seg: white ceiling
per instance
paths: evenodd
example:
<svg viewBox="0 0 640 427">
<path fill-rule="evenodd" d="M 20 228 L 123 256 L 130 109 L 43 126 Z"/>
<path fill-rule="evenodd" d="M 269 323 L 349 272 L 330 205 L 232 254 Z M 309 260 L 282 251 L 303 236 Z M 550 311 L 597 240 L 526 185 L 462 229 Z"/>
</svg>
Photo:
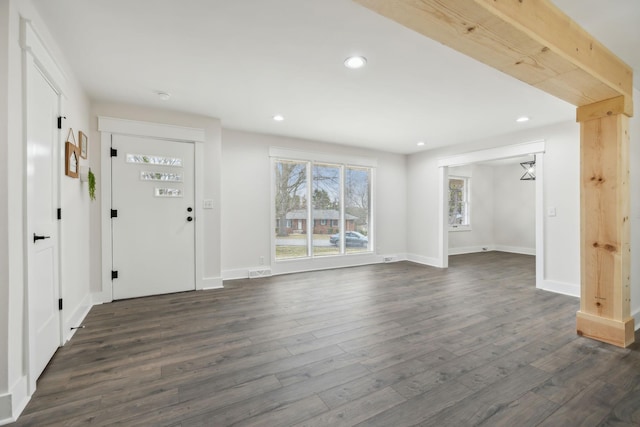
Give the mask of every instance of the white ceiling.
<svg viewBox="0 0 640 427">
<path fill-rule="evenodd" d="M 33 0 L 83 86 L 93 100 L 122 102 L 164 108 L 220 118 L 225 128 L 327 141 L 400 153 L 408 153 L 480 139 L 523 129 L 574 119 L 576 108 L 419 35 L 348 0 Z M 553 0 L 559 6 L 640 73 L 640 0 Z M 369 64 L 361 70 L 349 70 L 342 65 L 345 58 L 354 54 L 365 55 Z M 157 90 L 172 94 L 168 102 L 158 99 Z M 525 125 L 514 121 L 523 114 L 532 117 Z M 273 114 L 284 114 L 284 122 L 272 121 Z M 424 147 L 415 146 L 418 140 L 427 141 Z"/>
</svg>

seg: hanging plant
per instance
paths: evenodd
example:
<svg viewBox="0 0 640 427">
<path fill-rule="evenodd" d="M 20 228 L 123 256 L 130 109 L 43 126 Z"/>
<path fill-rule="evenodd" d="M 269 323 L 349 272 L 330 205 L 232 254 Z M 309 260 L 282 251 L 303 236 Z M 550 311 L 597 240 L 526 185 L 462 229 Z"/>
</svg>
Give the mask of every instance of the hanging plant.
<svg viewBox="0 0 640 427">
<path fill-rule="evenodd" d="M 88 188 L 90 200 L 95 201 L 96 197 L 95 198 L 96 183 L 96 179 L 94 174 L 89 167 L 88 176 Z"/>
</svg>

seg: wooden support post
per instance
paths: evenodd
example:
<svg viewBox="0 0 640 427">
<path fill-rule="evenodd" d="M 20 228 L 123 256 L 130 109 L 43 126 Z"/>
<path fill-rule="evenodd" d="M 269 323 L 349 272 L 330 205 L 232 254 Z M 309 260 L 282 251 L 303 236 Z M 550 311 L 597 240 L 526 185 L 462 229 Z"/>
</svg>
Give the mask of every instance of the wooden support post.
<svg viewBox="0 0 640 427">
<path fill-rule="evenodd" d="M 578 334 L 625 347 L 634 341 L 634 322 L 630 315 L 630 303 L 629 152 L 628 118 L 633 114 L 633 70 L 569 18 L 549 0 L 353 0 L 358 3 L 405 26 L 546 92 L 578 106 L 577 117 L 581 127 L 581 304 L 577 317 Z"/>
<path fill-rule="evenodd" d="M 634 320 L 630 315 L 630 271 L 629 136 L 628 118 L 624 113 L 624 101 L 623 96 L 578 108 L 577 118 L 581 126 L 581 293 L 580 310 L 577 314 L 577 334 L 624 347 L 634 342 Z"/>
</svg>

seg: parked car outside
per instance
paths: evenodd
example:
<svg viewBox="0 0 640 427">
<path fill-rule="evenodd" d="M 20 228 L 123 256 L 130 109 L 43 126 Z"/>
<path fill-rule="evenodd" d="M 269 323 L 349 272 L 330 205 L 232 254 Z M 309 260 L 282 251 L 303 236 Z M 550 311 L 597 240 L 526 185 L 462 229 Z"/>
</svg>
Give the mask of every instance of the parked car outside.
<svg viewBox="0 0 640 427">
<path fill-rule="evenodd" d="M 368 238 L 362 234 L 358 232 L 354 231 L 346 231 L 345 234 L 346 243 L 345 247 L 353 247 L 355 246 L 364 247 L 368 245 Z M 338 233 L 330 236 L 330 243 L 338 247 L 340 243 L 340 234 Z"/>
</svg>

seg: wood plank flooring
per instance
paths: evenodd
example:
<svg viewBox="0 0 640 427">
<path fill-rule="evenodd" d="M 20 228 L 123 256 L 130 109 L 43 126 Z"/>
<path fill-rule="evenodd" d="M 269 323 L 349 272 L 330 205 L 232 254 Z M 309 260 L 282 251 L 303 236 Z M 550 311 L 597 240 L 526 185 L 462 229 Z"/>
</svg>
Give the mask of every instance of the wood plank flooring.
<svg viewBox="0 0 640 427">
<path fill-rule="evenodd" d="M 220 426 L 627 426 L 640 426 L 640 345 L 623 350 L 575 335 L 575 314 L 579 306 L 578 299 L 534 289 L 535 259 L 529 256 L 490 252 L 450 257 L 450 269 L 442 270 L 405 262 L 227 282 L 224 289 L 176 294 L 122 301 L 93 307 L 82 328 L 56 355 L 38 382 L 38 390 L 15 426 L 85 425 Z"/>
</svg>

